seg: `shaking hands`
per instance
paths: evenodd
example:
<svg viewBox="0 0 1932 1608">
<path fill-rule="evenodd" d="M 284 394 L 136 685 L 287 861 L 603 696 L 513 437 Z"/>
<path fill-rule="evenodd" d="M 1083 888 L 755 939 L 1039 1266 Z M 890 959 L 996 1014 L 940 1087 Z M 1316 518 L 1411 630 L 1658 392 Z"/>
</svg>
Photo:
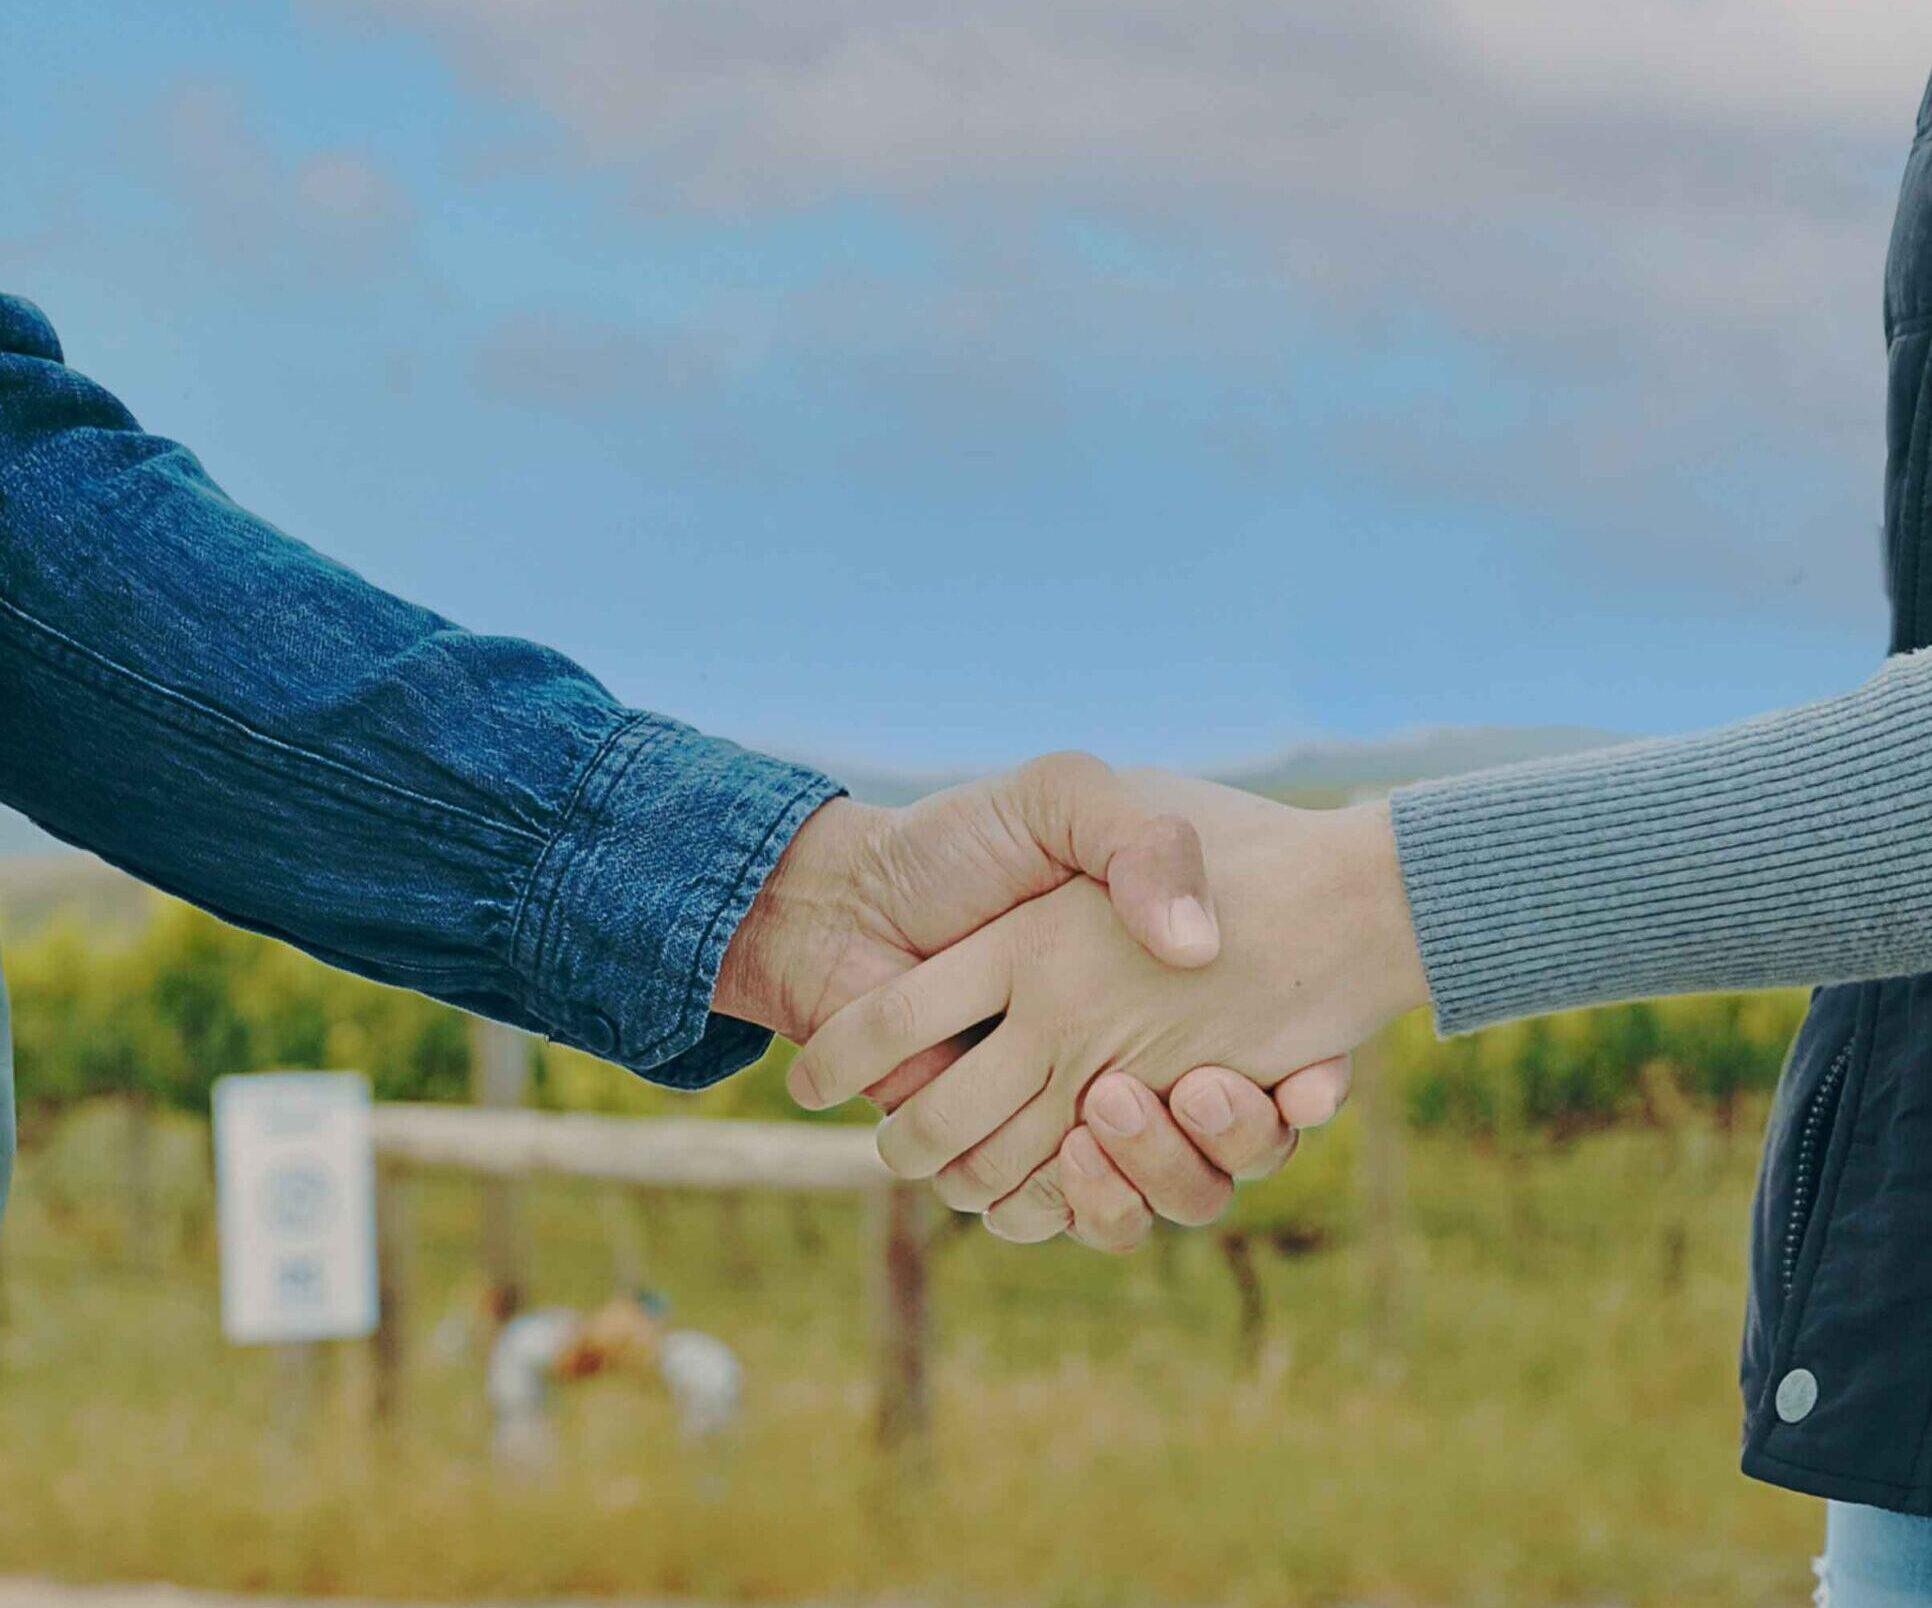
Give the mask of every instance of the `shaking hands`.
<svg viewBox="0 0 1932 1608">
<path fill-rule="evenodd" d="M 1152 1213 L 1202 1223 L 1224 1206 L 1234 1176 L 1273 1170 L 1289 1157 L 1296 1129 L 1329 1117 L 1347 1092 L 1347 1052 L 1387 1020 L 1427 998 L 1385 811 L 1376 806 L 1301 812 L 1228 788 L 1158 774 L 1124 779 L 1084 756 L 1058 756 L 891 812 L 835 800 L 801 830 L 726 953 L 716 1008 L 762 1022 L 806 1043 L 790 1072 L 793 1096 L 816 1109 L 868 1091 L 889 1111 L 878 1138 L 882 1158 L 902 1177 L 933 1177 L 941 1197 L 1010 1239 L 1039 1240 L 1068 1228 L 1099 1247 L 1124 1250 L 1144 1235 Z"/>
</svg>

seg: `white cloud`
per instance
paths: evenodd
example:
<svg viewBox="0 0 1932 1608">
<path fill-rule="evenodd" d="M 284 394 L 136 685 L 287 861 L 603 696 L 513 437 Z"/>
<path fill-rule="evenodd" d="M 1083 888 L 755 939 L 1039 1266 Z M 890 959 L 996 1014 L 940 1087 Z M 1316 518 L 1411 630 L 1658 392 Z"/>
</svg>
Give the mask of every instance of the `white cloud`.
<svg viewBox="0 0 1932 1608">
<path fill-rule="evenodd" d="M 1632 0 L 1615 6 L 1519 0 L 1274 0 L 1114 0 L 998 0 L 871 5 L 844 0 L 770 0 L 733 7 L 627 0 L 317 0 L 429 28 L 478 77 L 549 110 L 595 158 L 635 165 L 663 193 L 733 205 L 869 188 L 920 196 L 961 183 L 1013 188 L 1095 185 L 1133 193 L 1169 183 L 1289 201 L 1301 191 L 1418 195 L 1425 176 L 1464 171 L 1467 182 L 1442 202 L 1547 186 L 1584 156 L 1594 176 L 1672 159 L 1659 135 L 1885 141 L 1907 124 L 1932 47 L 1932 13 L 1908 0 Z M 1638 141 L 1622 158 L 1595 137 L 1621 127 Z"/>
<path fill-rule="evenodd" d="M 1041 207 L 1088 209 L 1155 233 L 1212 239 L 1252 286 L 1337 329 L 1422 321 L 1477 345 L 1520 386 L 1547 388 L 1549 403 L 1502 445 L 1445 410 L 1430 418 L 1415 476 L 1541 519 L 1588 507 L 1579 546 L 1650 563 L 1674 507 L 1687 532 L 1672 541 L 1715 573 L 1763 563 L 1786 575 L 1868 553 L 1883 435 L 1877 290 L 1893 189 L 1932 54 L 1932 8 L 1916 0 L 1626 0 L 1616 4 L 1530 0 L 994 0 L 762 0 L 730 6 L 649 0 L 312 0 L 313 5 L 419 29 L 441 43 L 472 83 L 546 113 L 587 166 L 622 177 L 641 208 L 753 214 L 852 196 L 880 198 L 958 231 L 959 280 L 930 290 L 931 307 L 894 309 L 855 283 L 844 300 L 906 331 L 884 366 L 929 373 L 920 343 L 955 342 L 948 320 L 963 304 L 988 321 L 970 350 L 1017 350 L 1054 320 L 1042 305 L 1068 288 L 1053 275 L 985 296 L 985 265 L 1003 228 Z M 1803 509 L 1699 508 L 1683 500 L 1707 462 L 1718 485 L 1753 461 L 1782 461 L 1816 489 Z M 1334 441 L 1362 440 L 1366 471 L 1391 440 L 1338 419 Z M 852 360 L 877 365 L 885 338 L 857 336 Z M 1126 353 L 1145 331 L 1124 316 L 1114 338 Z M 1031 385 L 1020 360 L 1001 370 L 1002 386 Z M 1285 336 L 1256 324 L 1258 357 Z M 1046 404 L 1056 372 L 1035 363 Z M 1164 314 L 1185 319 L 1180 285 Z"/>
<path fill-rule="evenodd" d="M 175 85 L 156 105 L 143 149 L 207 258 L 236 268 L 254 270 L 265 264 L 304 279 L 365 275 L 392 263 L 407 245 L 414 213 L 401 188 L 362 153 L 344 150 L 319 151 L 295 158 L 275 151 L 250 115 L 246 99 L 235 86 L 219 81 L 198 80 Z"/>
<path fill-rule="evenodd" d="M 1932 9 L 1903 0 L 1632 0 L 1613 6 L 1510 0 L 1114 0 L 913 1 L 771 0 L 737 7 L 629 0 L 316 0 L 429 30 L 479 83 L 543 109 L 574 138 L 583 161 L 627 174 L 642 205 L 755 211 L 858 194 L 940 213 L 1048 200 L 1228 232 L 1291 289 L 1346 309 L 1383 304 L 1442 311 L 1471 332 L 1561 353 L 1639 340 L 1680 352 L 1684 325 L 1755 337 L 1806 305 L 1820 334 L 1801 365 L 1808 369 L 1869 319 L 1886 195 L 1932 54 Z"/>
</svg>

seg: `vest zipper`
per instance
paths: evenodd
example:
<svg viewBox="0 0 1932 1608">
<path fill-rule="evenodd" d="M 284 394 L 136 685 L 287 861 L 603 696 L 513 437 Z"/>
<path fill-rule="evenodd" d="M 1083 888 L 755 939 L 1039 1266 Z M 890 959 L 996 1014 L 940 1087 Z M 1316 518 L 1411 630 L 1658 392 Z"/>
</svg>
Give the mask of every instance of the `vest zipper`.
<svg viewBox="0 0 1932 1608">
<path fill-rule="evenodd" d="M 1791 1295 L 1805 1234 L 1816 1197 L 1838 1092 L 1851 1063 L 1852 1045 L 1848 1042 L 1836 1055 L 1808 1103 L 1800 1133 L 1793 1189 L 1783 1244 L 1781 1279 L 1783 1295 Z"/>
</svg>

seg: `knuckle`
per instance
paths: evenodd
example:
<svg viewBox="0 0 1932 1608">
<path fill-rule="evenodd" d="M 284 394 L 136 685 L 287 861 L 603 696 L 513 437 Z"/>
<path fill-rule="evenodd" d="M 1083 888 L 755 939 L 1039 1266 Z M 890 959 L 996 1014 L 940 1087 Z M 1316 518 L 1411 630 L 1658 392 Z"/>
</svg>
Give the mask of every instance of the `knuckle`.
<svg viewBox="0 0 1932 1608">
<path fill-rule="evenodd" d="M 928 1148 L 940 1148 L 953 1143 L 959 1135 L 962 1125 L 957 1114 L 949 1104 L 938 1099 L 927 1103 L 912 1113 L 913 1133 Z"/>
<path fill-rule="evenodd" d="M 1001 1168 L 982 1148 L 975 1148 L 956 1159 L 940 1172 L 936 1185 L 942 1199 L 957 1211 L 984 1211 L 1007 1192 Z"/>
<path fill-rule="evenodd" d="M 987 1212 L 982 1221 L 995 1236 L 1012 1243 L 1039 1243 L 1068 1230 L 1072 1225 L 1072 1216 L 1063 1208 L 1039 1207 L 1019 1196 Z"/>
<path fill-rule="evenodd" d="M 979 1195 L 950 1169 L 944 1169 L 934 1179 L 934 1190 L 941 1202 L 950 1210 L 960 1213 L 980 1213 L 988 1209 L 990 1203 Z"/>
<path fill-rule="evenodd" d="M 1193 823 L 1178 814 L 1168 813 L 1154 817 L 1144 829 L 1149 846 L 1165 857 L 1178 859 L 1191 856 L 1200 849 L 1199 833 Z"/>
<path fill-rule="evenodd" d="M 984 1215 L 985 1225 L 1001 1238 L 1017 1242 L 1035 1242 L 1053 1237 L 1073 1226 L 1075 1215 L 1055 1175 L 1056 1169 L 1050 1165 L 1037 1172 L 1020 1188 L 988 1209 Z"/>
<path fill-rule="evenodd" d="M 811 1106 L 819 1103 L 823 1095 L 823 1080 L 816 1056 L 802 1050 L 793 1060 L 787 1072 L 786 1082 L 790 1093 L 800 1104 Z"/>
<path fill-rule="evenodd" d="M 1027 782 L 1042 792 L 1050 794 L 1081 787 L 1113 776 L 1111 768 L 1093 754 L 1080 750 L 1061 750 L 1039 756 L 1027 762 L 1020 771 Z"/>
<path fill-rule="evenodd" d="M 1028 1238 L 1026 1231 L 1028 1225 L 1014 1217 L 1009 1211 L 999 1208 L 986 1211 L 982 1216 L 983 1227 L 996 1238 L 1009 1243 L 1025 1243 Z"/>
<path fill-rule="evenodd" d="M 868 1028 L 872 1036 L 894 1044 L 903 1044 L 916 1038 L 920 1014 L 917 1001 L 906 988 L 896 985 L 889 985 L 877 991 L 868 1010 Z"/>
<path fill-rule="evenodd" d="M 1118 1221 L 1110 1219 L 1089 1225 L 1083 1235 L 1085 1242 L 1095 1249 L 1114 1255 L 1124 1255 L 1137 1248 L 1144 1238 L 1147 1230 L 1144 1223 L 1130 1217 Z"/>
<path fill-rule="evenodd" d="M 1025 1187 L 1022 1197 L 1043 1212 L 1070 1216 L 1071 1209 L 1064 1189 L 1052 1169 L 1034 1174 Z"/>
<path fill-rule="evenodd" d="M 881 1154 L 885 1155 L 888 1139 L 892 1148 L 887 1162 L 903 1175 L 924 1176 L 935 1172 L 955 1155 L 960 1146 L 955 1142 L 960 1129 L 959 1120 L 949 1108 L 939 1102 L 911 1102 L 896 1115 L 881 1133 Z"/>
<path fill-rule="evenodd" d="M 1135 1198 L 1120 1192 L 1109 1192 L 1108 1196 L 1096 1205 L 1089 1215 L 1088 1220 L 1095 1235 L 1111 1243 L 1134 1242 L 1144 1230 L 1148 1215 L 1145 1207 Z"/>
</svg>

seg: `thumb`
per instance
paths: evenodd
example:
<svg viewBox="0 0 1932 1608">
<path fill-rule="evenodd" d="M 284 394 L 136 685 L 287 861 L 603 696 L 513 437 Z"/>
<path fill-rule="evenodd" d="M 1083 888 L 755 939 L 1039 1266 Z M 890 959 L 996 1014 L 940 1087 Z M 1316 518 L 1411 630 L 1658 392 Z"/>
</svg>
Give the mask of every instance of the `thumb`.
<svg viewBox="0 0 1932 1608">
<path fill-rule="evenodd" d="M 1156 813 L 1129 784 L 1098 759 L 1086 754 L 1055 754 L 1033 762 L 1021 770 L 1017 791 L 1021 817 L 1041 847 L 1061 864 L 1107 884 L 1116 915 L 1131 936 L 1160 961 L 1191 969 L 1209 964 L 1219 952 L 1220 940 L 1200 837 L 1193 824 L 1179 815 Z"/>
<path fill-rule="evenodd" d="M 1111 856 L 1106 878 L 1112 905 L 1123 926 L 1156 958 L 1176 967 L 1192 968 L 1206 965 L 1219 955 L 1220 935 L 1209 887 L 1202 844 L 1195 827 L 1181 816 L 1153 815 Z"/>
<path fill-rule="evenodd" d="M 1273 1098 L 1284 1122 L 1293 1129 L 1300 1130 L 1321 1126 L 1334 1117 L 1348 1097 L 1352 1084 L 1352 1057 L 1345 1054 L 1304 1067 L 1274 1086 Z"/>
</svg>

